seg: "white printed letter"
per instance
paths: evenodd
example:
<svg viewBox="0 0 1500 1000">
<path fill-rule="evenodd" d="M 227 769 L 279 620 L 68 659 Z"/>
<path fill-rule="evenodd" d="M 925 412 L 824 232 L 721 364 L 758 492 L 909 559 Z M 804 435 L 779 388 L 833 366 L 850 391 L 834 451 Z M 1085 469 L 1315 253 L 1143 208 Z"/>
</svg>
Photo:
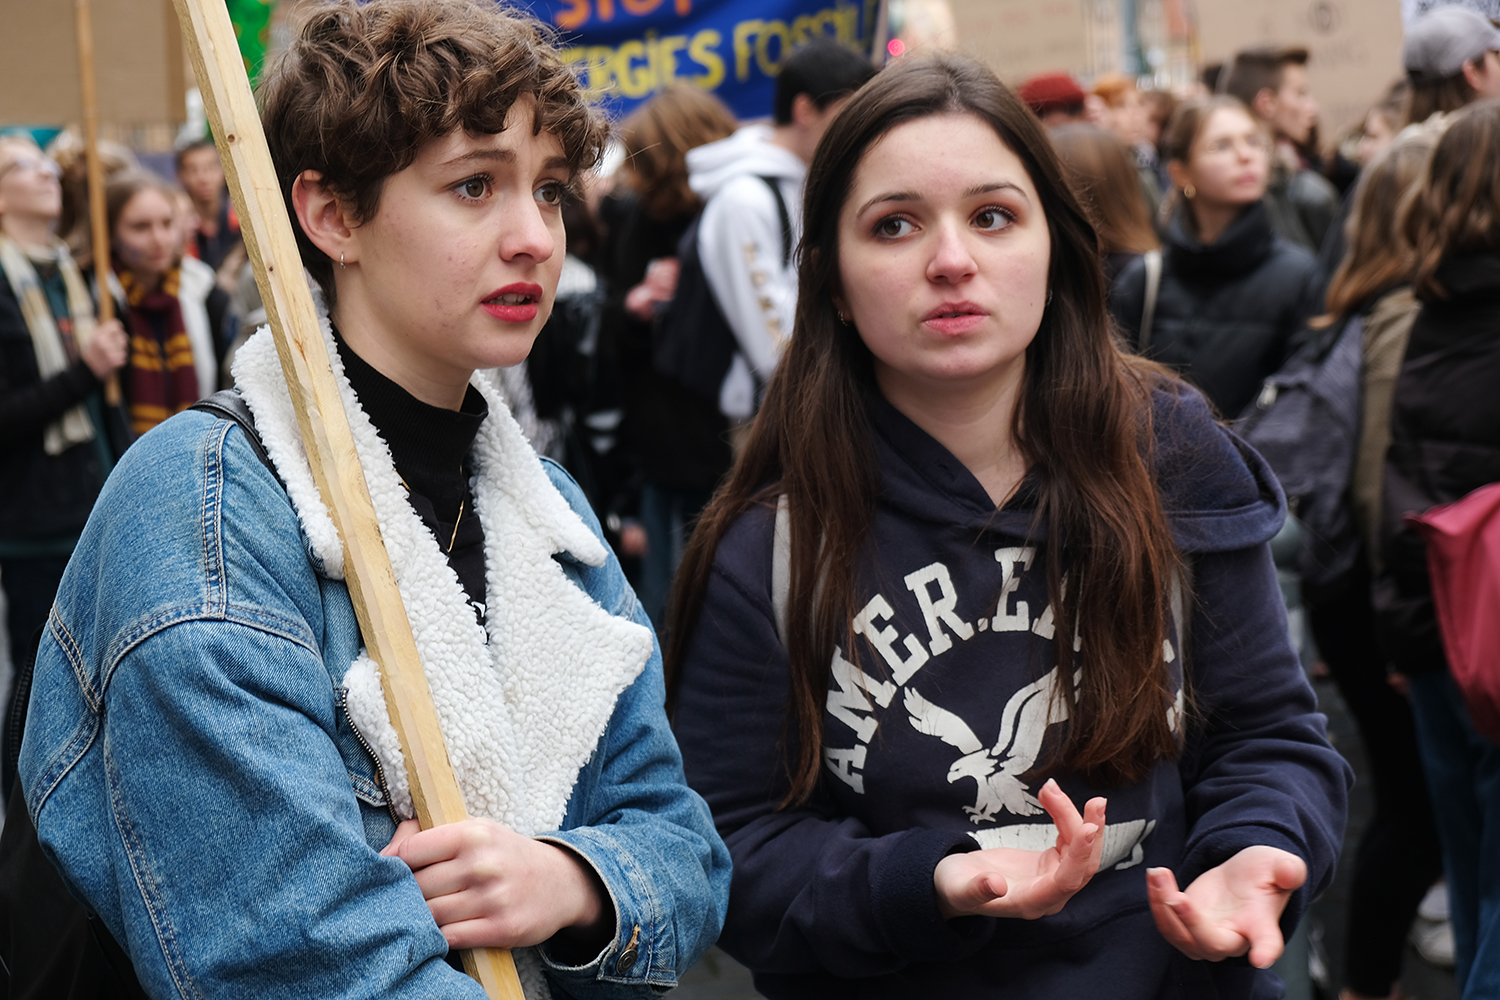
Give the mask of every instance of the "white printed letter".
<svg viewBox="0 0 1500 1000">
<path fill-rule="evenodd" d="M 853 729 L 861 743 L 867 743 L 875 731 L 877 723 L 872 716 L 856 714 L 872 712 L 869 695 L 882 707 L 888 706 L 897 688 L 888 682 L 876 680 L 845 659 L 841 650 L 835 647 L 830 676 L 837 687 L 829 689 L 826 705 L 829 713 Z"/>
<path fill-rule="evenodd" d="M 918 638 L 910 634 L 903 640 L 909 656 L 903 661 L 893 647 L 899 635 L 893 625 L 888 625 L 882 629 L 876 629 L 876 622 L 892 618 L 894 611 L 884 597 L 877 593 L 854 619 L 853 627 L 856 632 L 863 634 L 889 664 L 896 684 L 904 685 L 911 677 L 930 657 Z"/>
<path fill-rule="evenodd" d="M 990 626 L 996 631 L 1025 631 L 1031 627 L 1028 602 L 1017 600 L 1014 613 L 1008 613 L 1007 608 L 1010 596 L 1017 591 L 1020 581 L 1020 573 L 1030 570 L 1036 551 L 1034 547 L 1012 547 L 998 549 L 994 554 L 1002 569 L 1002 582 L 997 611 Z M 1022 569 L 1017 571 L 1018 563 Z"/>
<path fill-rule="evenodd" d="M 944 631 L 940 622 L 944 622 L 960 638 L 966 640 L 974 635 L 973 627 L 957 616 L 953 611 L 958 599 L 947 567 L 940 561 L 905 576 L 904 583 L 915 594 L 920 605 L 931 637 L 930 648 L 933 655 L 941 654 L 951 648 L 953 642 Z M 928 588 L 935 581 L 942 595 L 934 602 Z"/>
</svg>

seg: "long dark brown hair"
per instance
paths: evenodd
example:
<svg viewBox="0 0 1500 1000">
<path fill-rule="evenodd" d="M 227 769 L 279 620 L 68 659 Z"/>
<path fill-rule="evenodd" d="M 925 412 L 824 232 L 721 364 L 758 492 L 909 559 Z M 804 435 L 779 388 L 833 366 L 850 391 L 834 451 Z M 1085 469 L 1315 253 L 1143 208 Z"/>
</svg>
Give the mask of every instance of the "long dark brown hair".
<svg viewBox="0 0 1500 1000">
<path fill-rule="evenodd" d="M 1313 329 L 1326 328 L 1379 293 L 1410 280 L 1414 262 L 1414 255 L 1398 224 L 1401 207 L 1421 177 L 1436 144 L 1437 130 L 1425 129 L 1400 138 L 1363 170 L 1356 192 L 1353 207 L 1345 229 L 1349 247 L 1328 285 L 1325 314 L 1308 322 Z"/>
<path fill-rule="evenodd" d="M 1178 752 L 1164 712 L 1172 694 L 1163 655 L 1170 580 L 1179 563 L 1151 470 L 1151 394 L 1157 368 L 1122 356 L 1110 331 L 1096 234 L 1063 178 L 1062 168 L 1036 118 L 981 64 L 959 56 L 906 60 L 876 76 L 839 114 L 818 146 L 806 183 L 795 328 L 742 453 L 727 481 L 704 511 L 681 564 L 668 612 L 668 691 L 675 691 L 718 546 L 732 524 L 749 509 L 785 493 L 789 503 L 791 556 L 786 645 L 791 673 L 785 762 L 791 787 L 783 805 L 806 800 L 818 783 L 829 668 L 836 641 L 853 650 L 856 573 L 875 516 L 878 473 L 866 400 L 876 393 L 871 354 L 855 330 L 840 323 L 833 300 L 839 281 L 838 219 L 857 167 L 872 144 L 901 124 L 937 114 L 969 114 L 988 124 L 1023 163 L 1040 197 L 1051 240 L 1049 282 L 1054 296 L 1026 353 L 1024 384 L 1014 421 L 1016 442 L 1041 473 L 1038 525 L 1045 518 L 1048 588 L 1060 636 L 1078 635 L 1089 662 L 1075 693 L 1071 667 L 1057 671 L 1073 722 L 1049 766 L 1087 773 L 1106 784 L 1137 780 L 1155 763 Z M 1056 642 L 1059 665 L 1073 661 L 1072 643 Z"/>
<path fill-rule="evenodd" d="M 1454 116 L 1434 149 L 1428 168 L 1401 221 L 1403 234 L 1415 251 L 1413 285 L 1416 296 L 1424 302 L 1448 297 L 1436 275 L 1442 263 L 1451 257 L 1477 253 L 1500 254 L 1500 99 L 1472 104 Z"/>
<path fill-rule="evenodd" d="M 1104 252 L 1142 254 L 1158 247 L 1159 243 L 1151 223 L 1151 212 L 1132 155 L 1123 142 L 1110 133 L 1090 125 L 1068 124 L 1051 131 L 1053 144 L 1063 162 L 1074 192 L 1088 211 Z"/>
</svg>

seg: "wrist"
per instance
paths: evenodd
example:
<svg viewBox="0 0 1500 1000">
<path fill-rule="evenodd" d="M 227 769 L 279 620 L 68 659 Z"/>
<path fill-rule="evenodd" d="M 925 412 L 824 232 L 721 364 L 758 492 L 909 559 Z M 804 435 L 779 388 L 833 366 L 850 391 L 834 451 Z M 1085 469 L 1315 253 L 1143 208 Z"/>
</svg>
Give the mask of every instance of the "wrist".
<svg viewBox="0 0 1500 1000">
<path fill-rule="evenodd" d="M 608 893 L 598 873 L 587 859 L 569 847 L 552 841 L 542 841 L 545 846 L 552 849 L 558 869 L 557 885 L 566 887 L 567 902 L 562 915 L 563 921 L 553 940 L 552 949 L 558 958 L 570 964 L 582 964 L 604 949 L 613 936 L 613 909 L 607 903 Z"/>
</svg>

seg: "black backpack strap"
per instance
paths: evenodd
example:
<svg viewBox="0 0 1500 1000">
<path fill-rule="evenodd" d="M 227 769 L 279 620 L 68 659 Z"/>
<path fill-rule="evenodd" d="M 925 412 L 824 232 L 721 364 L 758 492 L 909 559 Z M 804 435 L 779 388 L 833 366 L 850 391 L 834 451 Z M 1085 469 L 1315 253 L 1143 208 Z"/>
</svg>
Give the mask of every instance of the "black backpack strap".
<svg viewBox="0 0 1500 1000">
<path fill-rule="evenodd" d="M 789 267 L 791 262 L 793 237 L 791 222 L 788 209 L 776 178 L 771 176 L 763 175 L 758 175 L 763 182 L 767 184 L 774 196 L 781 225 L 783 254 L 782 259 L 784 266 Z"/>
<path fill-rule="evenodd" d="M 226 389 L 217 392 L 193 404 L 190 409 L 207 413 L 221 419 L 227 419 L 239 425 L 256 456 L 285 490 L 285 484 L 266 451 L 255 425 L 254 416 L 239 389 Z"/>
</svg>

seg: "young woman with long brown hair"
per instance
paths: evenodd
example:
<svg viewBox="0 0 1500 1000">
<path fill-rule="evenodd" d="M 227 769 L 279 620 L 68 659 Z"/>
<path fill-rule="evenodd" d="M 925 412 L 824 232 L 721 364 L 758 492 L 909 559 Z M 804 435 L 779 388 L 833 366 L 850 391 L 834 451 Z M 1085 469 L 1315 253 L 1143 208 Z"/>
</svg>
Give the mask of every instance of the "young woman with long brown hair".
<svg viewBox="0 0 1500 1000">
<path fill-rule="evenodd" d="M 1349 772 L 1330 747 L 1290 643 L 1267 544 L 1285 514 L 1275 482 L 1259 458 L 1214 422 L 1200 396 L 1149 363 L 1124 357 L 1110 333 L 1096 237 L 1036 119 L 979 63 L 945 56 L 899 63 L 865 86 L 830 126 L 808 173 L 796 327 L 740 461 L 701 519 L 679 574 L 669 624 L 670 691 L 689 782 L 707 798 L 736 865 L 722 946 L 755 971 L 758 990 L 771 997 L 1107 995 L 1116 998 L 1267 995 L 1268 967 L 1310 897 L 1332 876 Z M 1196 963 L 1248 953 L 1251 963 Z"/>
<path fill-rule="evenodd" d="M 1500 100 L 1490 99 L 1457 113 L 1436 145 L 1431 162 L 1402 218 L 1402 234 L 1414 251 L 1413 289 L 1421 307 L 1411 329 L 1394 389 L 1382 509 L 1383 570 L 1375 585 L 1375 604 L 1392 662 L 1408 677 L 1412 711 L 1443 854 L 1454 939 L 1456 978 L 1465 1000 L 1500 996 L 1500 777 L 1500 746 L 1480 732 L 1452 675 L 1435 608 L 1425 543 L 1402 515 L 1456 500 L 1500 477 L 1500 310 Z"/>
<path fill-rule="evenodd" d="M 1349 568 L 1331 580 L 1303 579 L 1302 596 L 1317 646 L 1361 732 L 1375 807 L 1353 859 L 1341 1000 L 1397 999 L 1406 936 L 1424 893 L 1441 872 L 1441 852 L 1420 762 L 1411 707 L 1387 679 L 1387 658 L 1379 642 L 1370 589 L 1372 567 L 1376 569 L 1384 459 L 1389 446 L 1392 393 L 1418 304 L 1411 291 L 1413 249 L 1400 233 L 1398 207 L 1409 197 L 1426 168 L 1441 129 L 1429 127 L 1404 135 L 1367 165 L 1353 196 L 1352 212 L 1345 228 L 1348 250 L 1329 284 L 1326 314 L 1312 321 L 1311 352 L 1331 352 L 1339 339 L 1352 336 L 1360 349 L 1358 397 L 1349 403 L 1360 422 L 1351 480 L 1343 498 L 1359 534 L 1345 542 Z"/>
</svg>

